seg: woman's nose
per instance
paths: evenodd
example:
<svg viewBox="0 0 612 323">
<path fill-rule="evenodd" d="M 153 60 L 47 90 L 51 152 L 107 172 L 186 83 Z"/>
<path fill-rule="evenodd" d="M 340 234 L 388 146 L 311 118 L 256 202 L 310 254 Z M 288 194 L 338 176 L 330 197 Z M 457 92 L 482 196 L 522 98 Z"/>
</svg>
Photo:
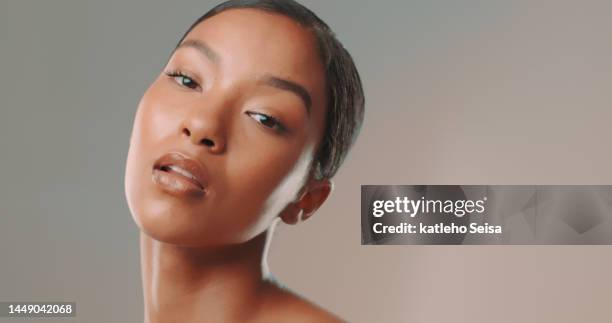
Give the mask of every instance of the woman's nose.
<svg viewBox="0 0 612 323">
<path fill-rule="evenodd" d="M 226 148 L 225 134 L 223 130 L 223 124 L 222 116 L 216 115 L 211 111 L 204 111 L 201 107 L 198 109 L 192 109 L 183 121 L 181 125 L 181 135 L 190 140 L 193 144 L 206 147 L 211 153 L 222 153 Z"/>
</svg>

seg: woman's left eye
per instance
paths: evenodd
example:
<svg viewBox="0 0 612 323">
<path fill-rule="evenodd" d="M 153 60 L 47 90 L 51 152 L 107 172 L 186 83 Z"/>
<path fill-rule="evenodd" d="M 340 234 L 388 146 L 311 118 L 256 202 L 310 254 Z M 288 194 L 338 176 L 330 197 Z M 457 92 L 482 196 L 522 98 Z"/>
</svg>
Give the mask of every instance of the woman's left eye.
<svg viewBox="0 0 612 323">
<path fill-rule="evenodd" d="M 264 126 L 268 128 L 270 128 L 279 132 L 284 132 L 287 130 L 286 129 L 283 124 L 276 119 L 276 118 L 269 116 L 265 114 L 249 111 L 246 112 L 247 116 L 248 115 Z"/>
</svg>

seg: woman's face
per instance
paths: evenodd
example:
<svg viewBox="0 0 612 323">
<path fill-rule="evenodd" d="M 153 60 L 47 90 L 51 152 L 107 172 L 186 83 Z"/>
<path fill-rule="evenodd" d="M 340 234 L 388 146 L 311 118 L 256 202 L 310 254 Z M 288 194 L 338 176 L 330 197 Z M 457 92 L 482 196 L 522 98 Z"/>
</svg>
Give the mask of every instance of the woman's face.
<svg viewBox="0 0 612 323">
<path fill-rule="evenodd" d="M 300 190 L 306 181 L 310 163 L 323 135 L 326 110 L 324 68 L 320 61 L 314 35 L 287 17 L 252 9 L 231 9 L 199 23 L 185 38 L 164 69 L 142 97 L 135 118 L 127 161 L 125 180 L 126 195 L 132 215 L 141 229 L 150 236 L 164 242 L 193 246 L 215 245 L 244 242 L 263 232 L 284 209 L 298 197 Z"/>
</svg>

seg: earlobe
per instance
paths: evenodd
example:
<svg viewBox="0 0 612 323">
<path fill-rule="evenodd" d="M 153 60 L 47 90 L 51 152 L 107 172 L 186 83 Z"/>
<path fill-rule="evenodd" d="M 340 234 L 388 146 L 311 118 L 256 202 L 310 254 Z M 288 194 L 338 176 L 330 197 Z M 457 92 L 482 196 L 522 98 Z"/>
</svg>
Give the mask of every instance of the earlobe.
<svg viewBox="0 0 612 323">
<path fill-rule="evenodd" d="M 280 216 L 283 221 L 288 224 L 295 224 L 311 217 L 315 212 L 328 198 L 333 188 L 333 183 L 327 179 L 321 180 L 312 180 L 307 184 L 306 189 L 298 201 L 289 204 L 283 211 Z"/>
<path fill-rule="evenodd" d="M 293 225 L 299 222 L 301 217 L 302 210 L 299 207 L 298 203 L 296 202 L 292 202 L 281 212 L 280 217 L 284 223 L 288 224 Z"/>
</svg>

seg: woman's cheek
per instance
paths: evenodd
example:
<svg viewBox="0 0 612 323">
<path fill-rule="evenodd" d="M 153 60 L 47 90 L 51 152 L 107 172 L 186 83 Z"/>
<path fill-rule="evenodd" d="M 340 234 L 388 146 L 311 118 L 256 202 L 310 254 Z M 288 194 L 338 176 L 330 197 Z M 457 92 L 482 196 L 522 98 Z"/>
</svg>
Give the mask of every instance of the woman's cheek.
<svg viewBox="0 0 612 323">
<path fill-rule="evenodd" d="M 143 107 L 143 124 L 149 140 L 160 140 L 165 137 L 170 136 L 179 132 L 177 130 L 182 118 L 180 104 L 164 95 L 158 95 L 154 91 L 152 100 L 147 100 L 145 105 Z"/>
<path fill-rule="evenodd" d="M 250 199 L 254 203 L 259 206 L 259 213 L 261 217 L 268 218 L 275 216 L 290 202 L 294 199 L 307 173 L 309 163 L 306 156 L 302 156 L 301 144 L 288 144 L 283 145 L 260 147 L 259 153 L 254 153 L 249 160 L 249 165 L 243 169 L 242 175 L 235 178 L 241 186 L 242 194 Z"/>
</svg>

